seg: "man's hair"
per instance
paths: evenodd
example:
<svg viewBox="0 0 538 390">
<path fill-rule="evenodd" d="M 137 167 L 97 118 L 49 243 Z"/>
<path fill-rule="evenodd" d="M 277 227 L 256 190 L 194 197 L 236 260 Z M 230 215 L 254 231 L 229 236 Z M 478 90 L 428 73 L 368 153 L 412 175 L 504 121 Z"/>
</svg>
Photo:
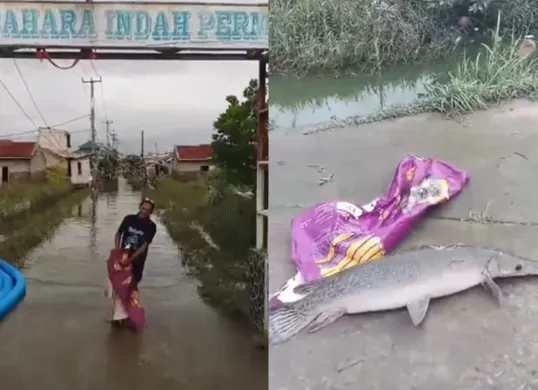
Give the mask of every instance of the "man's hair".
<svg viewBox="0 0 538 390">
<path fill-rule="evenodd" d="M 149 198 L 145 198 L 140 202 L 139 207 L 143 207 L 141 206 L 146 203 L 151 205 L 152 209 L 150 210 L 153 211 L 155 207 L 155 203 L 150 199 Z"/>
</svg>

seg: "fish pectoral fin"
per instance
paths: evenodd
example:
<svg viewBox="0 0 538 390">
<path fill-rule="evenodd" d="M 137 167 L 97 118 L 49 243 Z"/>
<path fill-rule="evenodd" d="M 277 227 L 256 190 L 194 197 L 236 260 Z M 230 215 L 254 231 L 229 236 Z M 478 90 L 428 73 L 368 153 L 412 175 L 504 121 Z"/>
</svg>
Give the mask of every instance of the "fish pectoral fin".
<svg viewBox="0 0 538 390">
<path fill-rule="evenodd" d="M 430 299 L 425 297 L 416 301 L 407 304 L 407 309 L 412 321 L 414 326 L 419 326 L 424 320 L 426 316 L 429 306 Z"/>
<path fill-rule="evenodd" d="M 346 309 L 342 308 L 338 308 L 326 311 L 319 314 L 316 318 L 310 325 L 307 332 L 312 333 L 316 332 L 325 327 L 331 324 L 341 317 L 346 314 Z"/>
<path fill-rule="evenodd" d="M 503 298 L 503 293 L 501 289 L 491 276 L 487 269 L 482 272 L 483 279 L 482 284 L 486 289 L 486 290 L 490 291 L 498 303 L 498 304 L 502 304 Z"/>
</svg>

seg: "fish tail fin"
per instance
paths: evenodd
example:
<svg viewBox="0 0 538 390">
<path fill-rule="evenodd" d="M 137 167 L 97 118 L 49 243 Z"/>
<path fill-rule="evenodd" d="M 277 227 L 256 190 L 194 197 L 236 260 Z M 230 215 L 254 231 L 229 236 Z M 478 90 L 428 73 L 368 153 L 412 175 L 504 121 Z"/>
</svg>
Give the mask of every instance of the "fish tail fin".
<svg viewBox="0 0 538 390">
<path fill-rule="evenodd" d="M 293 307 L 285 306 L 274 310 L 274 311 L 269 314 L 269 340 L 271 344 L 279 344 L 289 339 L 298 333 L 312 322 L 314 318 L 314 316 L 300 312 Z"/>
</svg>

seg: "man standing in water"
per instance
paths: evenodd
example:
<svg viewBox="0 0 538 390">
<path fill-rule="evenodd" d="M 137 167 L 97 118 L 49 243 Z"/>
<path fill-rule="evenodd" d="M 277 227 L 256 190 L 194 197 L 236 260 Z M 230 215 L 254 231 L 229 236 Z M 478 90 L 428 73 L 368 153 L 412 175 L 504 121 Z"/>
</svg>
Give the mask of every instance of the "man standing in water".
<svg viewBox="0 0 538 390">
<path fill-rule="evenodd" d="M 150 218 L 154 208 L 154 203 L 146 197 L 140 204 L 138 213 L 125 216 L 118 229 L 115 236 L 115 248 L 125 248 L 128 244 L 129 248 L 129 256 L 124 264 L 132 264 L 132 270 L 133 282 L 137 285 L 142 280 L 143 272 L 149 246 L 151 243 L 156 233 L 156 225 Z"/>
</svg>

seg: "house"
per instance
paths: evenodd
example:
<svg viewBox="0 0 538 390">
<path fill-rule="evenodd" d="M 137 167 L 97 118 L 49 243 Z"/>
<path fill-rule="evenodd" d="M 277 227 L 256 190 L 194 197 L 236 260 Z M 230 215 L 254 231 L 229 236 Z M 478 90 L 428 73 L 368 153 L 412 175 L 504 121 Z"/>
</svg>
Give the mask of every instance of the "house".
<svg viewBox="0 0 538 390">
<path fill-rule="evenodd" d="M 171 165 L 172 172 L 175 177 L 186 176 L 192 176 L 196 177 L 209 171 L 211 167 L 212 152 L 211 145 L 207 144 L 201 144 L 199 145 L 179 145 L 175 146 L 175 151 Z"/>
<path fill-rule="evenodd" d="M 92 165 L 91 160 L 92 154 L 82 153 L 73 153 L 68 160 L 68 168 L 67 172 L 72 184 L 77 187 L 90 185 L 92 181 Z"/>
<path fill-rule="evenodd" d="M 68 169 L 68 158 L 70 154 L 71 142 L 71 137 L 68 131 L 56 129 L 47 129 L 41 128 L 39 131 L 38 139 L 37 143 L 45 155 L 47 168 L 60 166 L 62 168 L 66 170 Z"/>
<path fill-rule="evenodd" d="M 46 173 L 46 158 L 43 151 L 39 146 L 37 142 L 28 142 L 5 140 L 1 140 L 0 143 L 0 183 L 3 186 L 15 181 L 33 179 L 41 179 L 45 177 Z"/>
<path fill-rule="evenodd" d="M 169 175 L 171 168 L 171 164 L 174 158 L 172 154 L 165 154 L 163 155 L 158 155 L 150 157 L 145 159 L 145 164 L 146 174 L 148 178 L 152 178 L 157 177 L 163 175 Z"/>
<path fill-rule="evenodd" d="M 94 142 L 90 140 L 79 146 L 75 153 L 82 154 L 90 154 L 92 153 L 101 151 L 104 147 L 102 145 L 96 142 Z"/>
</svg>

